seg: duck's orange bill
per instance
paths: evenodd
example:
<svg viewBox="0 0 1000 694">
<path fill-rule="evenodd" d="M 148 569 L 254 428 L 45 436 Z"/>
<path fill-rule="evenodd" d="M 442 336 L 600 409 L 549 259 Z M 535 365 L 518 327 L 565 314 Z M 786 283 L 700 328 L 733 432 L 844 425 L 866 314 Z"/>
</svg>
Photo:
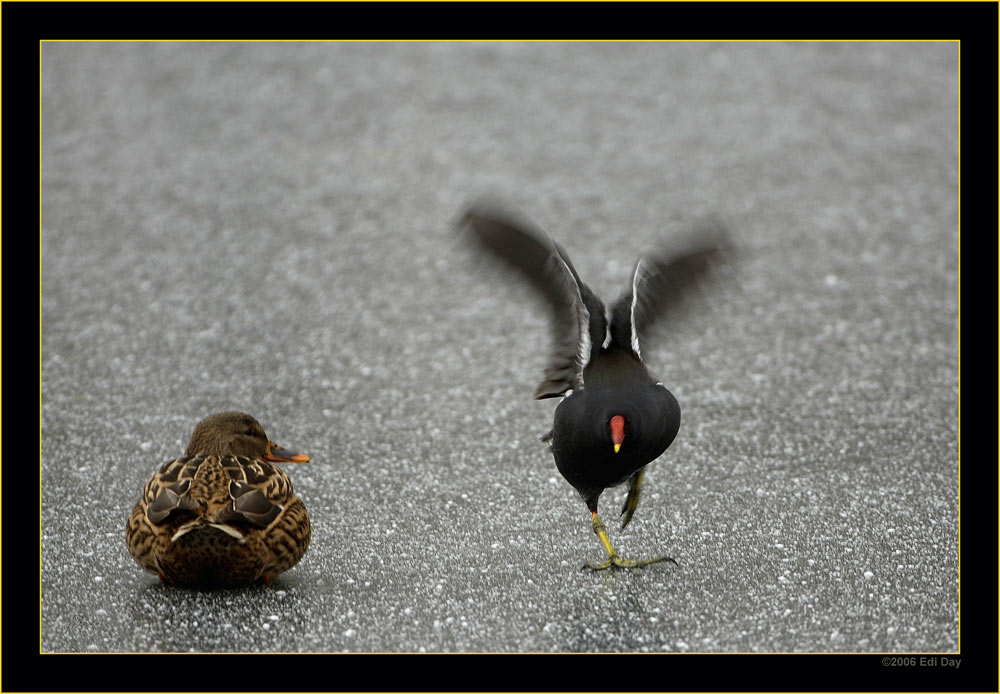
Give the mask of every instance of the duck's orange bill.
<svg viewBox="0 0 1000 694">
<path fill-rule="evenodd" d="M 268 453 L 265 457 L 265 460 L 275 462 L 307 462 L 311 459 L 306 454 L 288 450 L 281 447 L 269 441 Z"/>
<path fill-rule="evenodd" d="M 625 421 L 623 416 L 619 415 L 614 415 L 610 421 L 610 427 L 615 454 L 618 452 L 624 439 L 624 431 Z"/>
</svg>

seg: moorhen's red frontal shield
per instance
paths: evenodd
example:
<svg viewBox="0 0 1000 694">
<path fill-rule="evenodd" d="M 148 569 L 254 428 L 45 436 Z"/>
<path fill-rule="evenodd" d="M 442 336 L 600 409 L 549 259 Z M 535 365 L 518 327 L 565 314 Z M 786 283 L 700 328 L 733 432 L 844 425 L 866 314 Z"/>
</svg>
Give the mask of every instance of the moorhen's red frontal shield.
<svg viewBox="0 0 1000 694">
<path fill-rule="evenodd" d="M 609 425 L 615 453 L 618 453 L 624 440 L 624 435 L 625 419 L 620 415 L 616 415 L 611 418 Z"/>
</svg>

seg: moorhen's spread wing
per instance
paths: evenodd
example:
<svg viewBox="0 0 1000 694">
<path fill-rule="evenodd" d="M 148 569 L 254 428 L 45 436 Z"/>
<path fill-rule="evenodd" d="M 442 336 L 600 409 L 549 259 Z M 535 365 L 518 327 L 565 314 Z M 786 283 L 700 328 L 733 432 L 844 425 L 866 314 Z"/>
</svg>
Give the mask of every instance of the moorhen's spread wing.
<svg viewBox="0 0 1000 694">
<path fill-rule="evenodd" d="M 519 272 L 550 306 L 553 344 L 544 380 L 535 391 L 535 399 L 561 396 L 568 391 L 583 388 L 583 370 L 604 341 L 607 328 L 604 304 L 582 281 L 565 251 L 544 232 L 528 220 L 498 206 L 479 203 L 468 210 L 458 225 L 484 248 Z"/>
<path fill-rule="evenodd" d="M 691 230 L 685 239 L 655 253 L 643 256 L 636 264 L 631 284 L 623 294 L 611 304 L 611 336 L 618 344 L 629 347 L 641 358 L 640 345 L 649 335 L 654 327 L 672 314 L 676 314 L 695 285 L 704 280 L 711 268 L 718 266 L 729 245 L 723 226 L 717 223 L 705 222 Z"/>
</svg>

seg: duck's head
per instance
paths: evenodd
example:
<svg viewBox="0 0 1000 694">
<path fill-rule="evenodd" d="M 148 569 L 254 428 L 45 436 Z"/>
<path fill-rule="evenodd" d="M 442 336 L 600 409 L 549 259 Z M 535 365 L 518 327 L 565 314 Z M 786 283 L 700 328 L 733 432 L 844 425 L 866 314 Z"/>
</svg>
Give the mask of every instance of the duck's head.
<svg viewBox="0 0 1000 694">
<path fill-rule="evenodd" d="M 191 456 L 199 454 L 210 455 L 238 455 L 261 460 L 284 462 L 307 462 L 310 458 L 304 454 L 284 449 L 271 442 L 260 423 L 253 417 L 247 414 L 233 411 L 209 415 L 198 423 L 188 443 L 186 455 Z"/>
</svg>

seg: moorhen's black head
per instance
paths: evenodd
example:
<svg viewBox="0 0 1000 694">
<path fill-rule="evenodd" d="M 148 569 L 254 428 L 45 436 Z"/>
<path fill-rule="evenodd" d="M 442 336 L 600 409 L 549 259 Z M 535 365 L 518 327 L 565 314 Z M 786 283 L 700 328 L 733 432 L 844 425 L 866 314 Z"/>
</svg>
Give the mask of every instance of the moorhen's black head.
<svg viewBox="0 0 1000 694">
<path fill-rule="evenodd" d="M 259 422 L 253 417 L 244 413 L 232 411 L 209 415 L 198 423 L 189 441 L 186 451 L 186 456 L 201 455 L 225 456 L 230 455 L 244 456 L 253 459 L 283 462 L 307 462 L 310 458 L 304 454 L 280 448 L 270 440 Z"/>
</svg>

